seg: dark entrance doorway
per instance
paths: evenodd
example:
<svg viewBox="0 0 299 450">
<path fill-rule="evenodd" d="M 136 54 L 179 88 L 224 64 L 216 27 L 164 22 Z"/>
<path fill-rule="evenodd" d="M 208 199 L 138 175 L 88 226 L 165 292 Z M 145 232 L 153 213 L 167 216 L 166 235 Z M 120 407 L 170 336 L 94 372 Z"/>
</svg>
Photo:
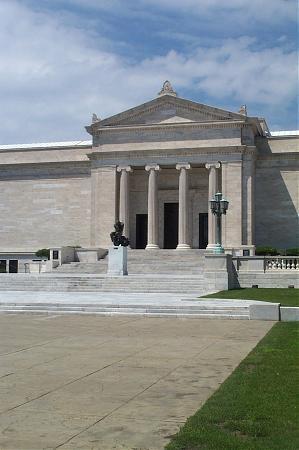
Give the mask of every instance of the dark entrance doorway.
<svg viewBox="0 0 299 450">
<path fill-rule="evenodd" d="M 18 273 L 18 260 L 9 260 L 9 273 Z"/>
<path fill-rule="evenodd" d="M 6 260 L 0 260 L 0 273 L 6 273 Z"/>
<path fill-rule="evenodd" d="M 175 249 L 178 244 L 178 203 L 165 203 L 164 206 L 164 249 Z"/>
<path fill-rule="evenodd" d="M 146 214 L 137 214 L 136 217 L 136 249 L 145 249 L 145 248 L 147 244 L 147 233 L 148 219 L 148 215 Z"/>
<path fill-rule="evenodd" d="M 199 216 L 199 247 L 200 249 L 204 249 L 207 247 L 208 243 L 208 213 L 200 213 Z"/>
</svg>

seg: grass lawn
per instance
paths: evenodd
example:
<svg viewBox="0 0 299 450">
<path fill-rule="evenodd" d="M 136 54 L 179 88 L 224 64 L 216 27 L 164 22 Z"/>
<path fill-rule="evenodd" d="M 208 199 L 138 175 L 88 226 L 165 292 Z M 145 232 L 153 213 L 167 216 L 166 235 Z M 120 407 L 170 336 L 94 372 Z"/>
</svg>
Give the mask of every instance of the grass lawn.
<svg viewBox="0 0 299 450">
<path fill-rule="evenodd" d="M 294 450 L 299 449 L 299 435 L 298 428 L 299 412 L 298 395 L 299 327 L 297 323 L 289 323 L 279 322 L 270 331 L 196 414 L 189 419 L 180 431 L 165 448 L 169 450 Z"/>
<path fill-rule="evenodd" d="M 213 294 L 205 295 L 204 298 L 212 298 L 235 299 L 258 300 L 272 302 L 281 303 L 282 306 L 299 306 L 299 289 L 281 288 L 242 288 L 238 289 L 234 289 L 225 291 L 221 291 Z"/>
</svg>

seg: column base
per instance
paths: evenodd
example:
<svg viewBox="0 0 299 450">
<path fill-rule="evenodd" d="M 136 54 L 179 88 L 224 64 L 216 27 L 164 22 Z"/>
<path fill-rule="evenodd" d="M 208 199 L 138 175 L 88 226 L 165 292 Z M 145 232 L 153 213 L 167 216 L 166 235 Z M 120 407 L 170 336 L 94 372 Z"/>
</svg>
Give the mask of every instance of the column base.
<svg viewBox="0 0 299 450">
<path fill-rule="evenodd" d="M 176 250 L 189 250 L 191 248 L 189 244 L 178 244 L 176 248 Z"/>
<path fill-rule="evenodd" d="M 144 249 L 148 250 L 152 250 L 159 249 L 159 246 L 156 244 L 147 244 L 146 248 Z"/>
</svg>

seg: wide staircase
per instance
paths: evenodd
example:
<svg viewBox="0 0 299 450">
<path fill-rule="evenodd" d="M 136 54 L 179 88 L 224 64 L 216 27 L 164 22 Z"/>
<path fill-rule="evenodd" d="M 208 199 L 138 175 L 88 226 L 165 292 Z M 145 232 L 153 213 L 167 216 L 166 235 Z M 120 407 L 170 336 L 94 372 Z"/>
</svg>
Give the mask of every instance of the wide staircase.
<svg viewBox="0 0 299 450">
<path fill-rule="evenodd" d="M 196 318 L 204 318 L 249 319 L 249 311 L 248 306 L 221 303 L 196 299 L 207 292 L 203 274 L 203 250 L 187 250 L 183 251 L 169 250 L 134 250 L 128 249 L 128 277 L 106 276 L 108 263 L 107 257 L 95 263 L 81 263 L 75 262 L 63 265 L 51 273 L 31 274 L 0 274 L 0 313 L 68 313 L 114 315 L 168 316 Z"/>
<path fill-rule="evenodd" d="M 203 274 L 203 252 L 199 250 L 187 250 L 183 251 L 169 250 L 148 251 L 144 250 L 128 250 L 128 269 L 129 275 L 121 277 L 115 276 L 106 276 L 108 261 L 107 257 L 95 263 L 71 263 L 63 265 L 51 273 L 31 274 L 5 274 L 0 277 L 0 290 L 68 292 L 107 292 L 140 293 L 167 293 L 199 295 L 205 292 Z"/>
<path fill-rule="evenodd" d="M 178 251 L 179 250 L 142 250 L 128 249 L 128 274 L 146 274 L 195 275 L 202 274 L 204 250 L 197 250 L 197 249 Z M 106 274 L 108 266 L 108 255 L 104 258 L 95 263 L 72 262 L 58 267 L 54 273 L 77 274 Z"/>
</svg>

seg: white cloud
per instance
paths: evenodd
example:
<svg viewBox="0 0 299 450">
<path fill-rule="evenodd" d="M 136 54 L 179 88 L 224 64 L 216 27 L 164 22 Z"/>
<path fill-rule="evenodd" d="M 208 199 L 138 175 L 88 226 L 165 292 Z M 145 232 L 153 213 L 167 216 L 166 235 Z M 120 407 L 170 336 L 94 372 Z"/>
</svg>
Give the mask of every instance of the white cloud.
<svg viewBox="0 0 299 450">
<path fill-rule="evenodd" d="M 71 139 L 85 137 L 83 126 L 88 123 L 93 111 L 104 117 L 155 97 L 164 79 L 170 79 L 178 92 L 189 89 L 199 102 L 201 93 L 208 94 L 215 106 L 222 104 L 261 103 L 260 112 L 270 107 L 274 111 L 282 111 L 295 94 L 297 69 L 295 52 L 288 52 L 279 47 L 268 48 L 258 51 L 253 50 L 253 39 L 244 37 L 234 40 L 226 40 L 220 46 L 212 48 L 198 47 L 190 54 L 183 54 L 173 51 L 136 62 L 121 57 L 107 48 L 105 40 L 95 39 L 82 29 L 65 25 L 63 18 L 35 12 L 14 1 L 2 1 L 0 5 L 0 61 L 0 95 L 1 99 L 0 122 L 2 143 Z"/>
</svg>

